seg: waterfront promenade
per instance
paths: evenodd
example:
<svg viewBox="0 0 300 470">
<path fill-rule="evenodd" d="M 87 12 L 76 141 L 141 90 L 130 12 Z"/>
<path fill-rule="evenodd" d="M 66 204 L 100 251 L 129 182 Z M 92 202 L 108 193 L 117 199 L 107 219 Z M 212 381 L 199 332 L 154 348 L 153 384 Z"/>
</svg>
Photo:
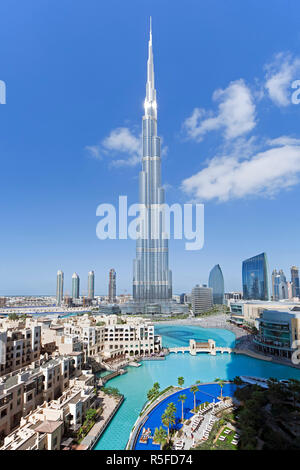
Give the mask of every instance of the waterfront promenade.
<svg viewBox="0 0 300 470">
<path fill-rule="evenodd" d="M 90 450 L 96 442 L 100 437 L 121 405 L 124 399 L 123 395 L 116 397 L 108 395 L 101 391 L 98 391 L 98 397 L 100 398 L 103 411 L 98 421 L 94 425 L 78 446 L 75 447 L 75 450 Z"/>
<path fill-rule="evenodd" d="M 154 318 L 154 324 L 158 326 L 162 325 L 171 326 L 180 326 L 178 325 L 187 326 L 197 326 L 202 328 L 217 329 L 223 329 L 228 330 L 235 334 L 237 340 L 238 339 L 246 336 L 250 336 L 248 332 L 228 322 L 229 318 L 229 314 L 217 314 L 215 315 L 199 317 L 191 317 L 186 319 L 170 320 L 171 321 L 165 320 L 155 322 Z"/>
</svg>

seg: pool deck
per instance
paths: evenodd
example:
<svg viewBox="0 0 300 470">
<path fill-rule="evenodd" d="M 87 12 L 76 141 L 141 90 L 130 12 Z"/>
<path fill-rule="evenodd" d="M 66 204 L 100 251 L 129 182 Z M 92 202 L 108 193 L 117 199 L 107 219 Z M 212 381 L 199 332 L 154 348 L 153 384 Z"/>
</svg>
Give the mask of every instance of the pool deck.
<svg viewBox="0 0 300 470">
<path fill-rule="evenodd" d="M 182 428 L 181 418 L 182 406 L 178 399 L 180 394 L 185 394 L 187 398 L 184 404 L 184 419 L 189 419 L 193 416 L 194 396 L 189 387 L 180 389 L 178 386 L 177 390 L 173 389 L 159 398 L 149 406 L 144 407 L 145 411 L 137 420 L 130 435 L 126 448 L 128 450 L 159 450 L 159 446 L 153 443 L 154 428 L 162 426 L 161 416 L 168 404 L 172 402 L 176 405 L 177 411 L 175 416 L 176 420 L 174 428 L 178 430 Z M 202 403 L 216 403 L 220 401 L 220 387 L 216 382 L 197 385 L 199 390 L 196 394 L 196 406 Z M 223 389 L 223 395 L 232 396 L 236 387 L 232 382 L 225 382 Z M 140 443 L 140 439 L 143 427 L 151 429 L 151 435 L 146 444 Z"/>
</svg>

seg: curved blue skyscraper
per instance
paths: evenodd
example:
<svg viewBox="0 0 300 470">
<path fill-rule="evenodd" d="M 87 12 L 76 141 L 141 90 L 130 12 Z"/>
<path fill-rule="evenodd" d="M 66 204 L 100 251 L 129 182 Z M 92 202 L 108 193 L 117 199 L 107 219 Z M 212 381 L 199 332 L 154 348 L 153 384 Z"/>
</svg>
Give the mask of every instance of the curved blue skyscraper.
<svg viewBox="0 0 300 470">
<path fill-rule="evenodd" d="M 262 253 L 258 255 L 243 261 L 242 270 L 243 296 L 244 300 L 269 300 L 268 266 L 266 253 Z"/>
<path fill-rule="evenodd" d="M 157 304 L 163 307 L 172 297 L 172 277 L 169 269 L 168 250 L 168 240 L 163 237 L 163 212 L 158 209 L 164 202 L 164 190 L 161 184 L 161 172 L 160 139 L 157 134 L 157 105 L 154 78 L 154 72 L 151 23 L 148 51 L 146 95 L 144 106 L 145 112 L 143 117 L 142 130 L 143 147 L 142 160 L 142 170 L 139 177 L 139 195 L 140 203 L 143 208 L 144 236 L 137 240 L 136 247 L 136 257 L 133 270 L 133 300 L 140 305 L 142 311 L 142 305 Z"/>
<path fill-rule="evenodd" d="M 223 304 L 224 302 L 224 281 L 223 274 L 221 268 L 219 264 L 218 264 L 214 266 L 214 268 L 210 271 L 209 278 L 209 287 L 213 289 L 213 304 Z"/>
</svg>

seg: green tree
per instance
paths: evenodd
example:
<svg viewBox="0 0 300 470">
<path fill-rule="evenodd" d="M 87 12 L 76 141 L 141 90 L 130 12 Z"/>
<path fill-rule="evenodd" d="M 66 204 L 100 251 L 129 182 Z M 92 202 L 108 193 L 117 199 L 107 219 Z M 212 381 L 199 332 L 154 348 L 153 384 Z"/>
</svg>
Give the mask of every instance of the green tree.
<svg viewBox="0 0 300 470">
<path fill-rule="evenodd" d="M 178 376 L 178 384 L 181 388 L 182 387 L 184 383 L 184 379 L 181 375 L 179 378 Z"/>
<path fill-rule="evenodd" d="M 155 428 L 154 437 L 154 441 L 158 443 L 160 446 L 160 450 L 161 450 L 167 439 L 167 433 L 163 427 L 161 425 L 159 428 Z"/>
<path fill-rule="evenodd" d="M 159 395 L 160 386 L 158 382 L 156 382 L 152 385 L 154 386 L 148 391 L 147 395 L 147 399 L 150 401 Z"/>
<path fill-rule="evenodd" d="M 18 317 L 17 313 L 13 312 L 14 313 L 11 313 L 8 315 L 8 319 L 11 320 L 17 320 L 18 318 Z"/>
<path fill-rule="evenodd" d="M 156 392 L 159 392 L 160 386 L 161 385 L 157 382 L 155 382 L 153 386 L 154 389 L 158 391 Z"/>
<path fill-rule="evenodd" d="M 176 410 L 176 406 L 171 401 L 167 407 L 164 412 L 161 419 L 163 424 L 168 428 L 168 440 L 170 436 L 170 427 L 176 422 L 175 417 Z"/>
<path fill-rule="evenodd" d="M 243 381 L 242 380 L 239 376 L 236 376 L 233 381 L 234 383 L 234 384 L 238 385 L 242 385 Z"/>
<path fill-rule="evenodd" d="M 183 423 L 184 419 L 184 403 L 187 398 L 188 397 L 184 394 L 180 394 L 182 395 L 179 395 L 178 401 L 180 401 L 182 405 L 182 416 L 181 420 Z"/>
<path fill-rule="evenodd" d="M 295 379 L 290 379 L 289 382 L 288 389 L 291 393 L 293 398 L 293 407 L 296 408 L 296 400 L 300 395 L 300 381 Z"/>
<path fill-rule="evenodd" d="M 223 397 L 223 387 L 225 383 L 225 381 L 223 379 L 217 378 L 216 377 L 215 382 L 217 382 L 219 384 L 221 392 L 220 395 L 221 400 Z"/>
<path fill-rule="evenodd" d="M 200 389 L 196 386 L 198 385 L 194 385 L 190 387 L 190 391 L 193 393 L 194 397 L 194 407 L 193 411 L 196 412 L 196 394 L 199 390 Z"/>
</svg>

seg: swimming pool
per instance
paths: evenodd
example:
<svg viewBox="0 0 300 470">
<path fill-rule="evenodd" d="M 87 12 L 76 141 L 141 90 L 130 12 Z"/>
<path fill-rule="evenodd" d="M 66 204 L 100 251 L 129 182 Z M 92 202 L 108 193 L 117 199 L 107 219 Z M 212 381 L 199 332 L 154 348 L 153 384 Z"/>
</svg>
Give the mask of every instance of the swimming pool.
<svg viewBox="0 0 300 470">
<path fill-rule="evenodd" d="M 161 417 L 169 403 L 173 402 L 177 410 L 175 416 L 176 422 L 172 429 L 179 430 L 182 426 L 181 420 L 182 414 L 182 404 L 178 400 L 180 395 L 183 394 L 187 397 L 184 403 L 184 418 L 187 419 L 191 418 L 194 414 L 190 412 L 194 407 L 194 394 L 187 388 L 177 392 L 166 398 L 160 403 L 149 413 L 147 421 L 143 425 L 136 441 L 135 450 L 159 450 L 160 446 L 153 443 L 153 439 L 149 437 L 147 443 L 140 443 L 143 427 L 150 428 L 152 437 L 154 434 L 155 428 L 162 426 L 166 429 L 168 428 L 162 425 Z M 218 397 L 220 394 L 220 386 L 217 384 L 205 384 L 201 385 L 198 385 L 199 390 L 196 394 L 196 406 L 200 405 L 201 403 L 219 401 Z M 233 396 L 236 386 L 233 384 L 224 384 L 223 389 L 223 396 Z"/>
<path fill-rule="evenodd" d="M 128 367 L 128 373 L 109 380 L 108 385 L 118 388 L 125 398 L 124 402 L 94 448 L 96 450 L 121 450 L 125 448 L 131 431 L 147 399 L 147 391 L 152 387 L 154 382 L 159 382 L 161 390 L 171 385 L 176 385 L 178 376 L 184 376 L 186 387 L 194 384 L 197 379 L 204 383 L 213 382 L 217 377 L 227 380 L 232 379 L 238 375 L 247 375 L 265 377 L 276 377 L 280 379 L 295 378 L 300 379 L 300 370 L 285 366 L 271 363 L 241 355 L 233 354 L 218 354 L 214 357 L 207 354 L 198 354 L 194 356 L 178 353 L 180 354 L 170 354 L 165 361 L 149 361 L 143 362 L 141 368 Z M 218 345 L 230 346 L 234 340 L 234 334 L 225 330 L 209 330 L 198 327 L 174 326 L 165 326 L 155 327 L 163 336 L 163 344 L 173 346 L 188 345 L 187 341 L 192 337 L 198 340 L 208 338 L 214 339 Z M 176 334 L 180 335 L 176 344 Z"/>
</svg>

